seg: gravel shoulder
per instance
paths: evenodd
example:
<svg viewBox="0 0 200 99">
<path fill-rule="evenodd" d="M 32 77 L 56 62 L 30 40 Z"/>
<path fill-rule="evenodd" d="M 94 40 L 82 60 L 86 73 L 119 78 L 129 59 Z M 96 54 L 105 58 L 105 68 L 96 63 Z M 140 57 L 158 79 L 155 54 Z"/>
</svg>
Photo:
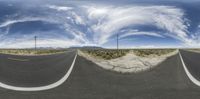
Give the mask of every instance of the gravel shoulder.
<svg viewBox="0 0 200 99">
<path fill-rule="evenodd" d="M 26 56 L 41 56 L 48 55 L 59 54 L 67 52 L 68 51 L 62 51 L 54 52 L 50 53 L 52 52 L 47 53 L 43 52 L 45 53 L 35 53 L 35 51 L 26 52 L 20 51 L 22 52 L 18 51 L 12 52 L 0 51 L 0 54 L 4 54 L 13 55 Z"/>
<path fill-rule="evenodd" d="M 200 49 L 196 50 L 198 49 L 195 50 L 191 49 L 186 49 L 186 51 L 198 53 L 200 53 Z"/>
<path fill-rule="evenodd" d="M 155 67 L 159 64 L 165 60 L 169 57 L 174 55 L 178 53 L 178 50 L 172 52 L 164 55 L 159 56 L 153 55 L 152 55 L 145 57 L 136 56 L 134 53 L 135 52 L 130 52 L 126 54 L 127 55 L 115 59 L 107 60 L 96 57 L 93 56 L 83 52 L 79 50 L 78 53 L 78 55 L 85 57 L 88 60 L 93 62 L 99 66 L 107 70 L 109 70 L 121 73 L 137 73 L 149 70 Z"/>
</svg>

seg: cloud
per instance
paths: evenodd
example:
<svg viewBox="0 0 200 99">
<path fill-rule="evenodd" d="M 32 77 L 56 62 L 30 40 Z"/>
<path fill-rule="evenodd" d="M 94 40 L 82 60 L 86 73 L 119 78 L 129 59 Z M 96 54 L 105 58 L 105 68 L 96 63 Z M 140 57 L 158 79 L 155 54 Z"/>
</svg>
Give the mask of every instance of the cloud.
<svg viewBox="0 0 200 99">
<path fill-rule="evenodd" d="M 44 40 L 37 40 L 37 47 L 55 47 L 53 48 L 59 47 L 63 48 L 65 47 L 76 46 L 80 45 L 80 42 L 79 42 L 75 40 L 70 40 L 54 39 L 46 39 Z M 15 42 L 13 42 L 13 39 L 9 39 L 11 40 L 6 40 L 0 43 L 0 46 L 3 46 L 0 48 L 33 48 L 35 43 L 34 42 L 36 41 L 28 39 L 26 40 L 23 39 L 22 41 L 22 39 Z"/>
<path fill-rule="evenodd" d="M 0 28 L 4 27 L 8 27 L 13 24 L 25 22 L 36 21 L 42 21 L 51 22 L 55 22 L 55 21 L 47 19 L 48 18 L 36 17 L 24 17 L 26 18 L 12 19 L 6 20 L 6 21 L 1 23 L 0 26 Z"/>
<path fill-rule="evenodd" d="M 33 47 L 34 44 L 33 37 L 36 35 L 40 37 L 45 37 L 39 40 L 38 41 L 38 47 L 66 47 L 75 46 L 88 45 L 86 44 L 92 45 L 87 39 L 85 34 L 81 32 L 78 28 L 73 27 L 70 23 L 67 22 L 62 19 L 56 18 L 54 18 L 54 16 L 47 17 L 43 16 L 44 17 L 25 17 L 17 19 L 11 20 L 13 19 L 6 20 L 6 21 L 1 23 L 0 26 L 0 30 L 2 30 L 2 28 L 6 28 L 6 32 L 5 30 L 4 33 L 0 35 L 1 40 L 0 44 L 1 48 L 29 48 Z M 65 36 L 61 35 L 64 37 L 59 37 L 61 36 L 58 30 L 48 31 L 39 31 L 35 30 L 33 33 L 35 34 L 25 34 L 19 33 L 21 35 L 18 35 L 18 33 L 13 34 L 11 32 L 11 35 L 6 35 L 11 27 L 10 26 L 17 23 L 29 22 L 31 21 L 39 21 L 51 23 L 61 25 L 66 33 L 66 35 Z M 74 38 L 69 38 L 67 35 L 72 35 L 73 37 Z M 75 21 L 77 19 L 72 19 Z M 52 36 L 53 34 L 54 36 L 54 37 Z M 70 16 L 73 17 L 75 16 Z M 77 16 L 75 17 L 77 18 Z"/>
<path fill-rule="evenodd" d="M 83 18 L 76 13 L 75 12 L 71 12 L 71 16 L 72 14 L 71 18 L 73 18 L 73 20 L 74 20 L 76 24 L 80 24 L 85 25 L 87 23 L 85 23 Z"/>
<path fill-rule="evenodd" d="M 200 26 L 199 24 L 195 30 L 192 35 L 190 35 L 191 40 L 190 43 L 187 43 L 191 46 L 189 47 L 199 48 L 200 46 Z M 184 46 L 187 47 L 189 46 Z"/>
<path fill-rule="evenodd" d="M 87 8 L 88 12 L 89 16 L 88 14 L 89 19 L 98 18 L 102 17 L 102 16 L 107 14 L 109 10 L 109 7 L 101 7 L 100 9 L 98 8 L 88 6 L 84 6 Z"/>
<path fill-rule="evenodd" d="M 175 45 L 177 46 L 169 45 L 171 46 L 167 45 L 140 45 L 138 46 L 132 46 L 131 48 L 138 49 L 149 49 L 149 48 L 153 49 L 166 48 L 182 48 L 181 44 L 180 46 Z M 130 47 L 131 46 L 127 47 L 128 48 L 130 48 Z"/>
<path fill-rule="evenodd" d="M 45 38 L 49 40 L 42 40 L 39 45 L 49 46 L 50 45 L 53 47 L 59 46 L 60 47 L 66 47 L 84 44 L 89 44 L 89 42 L 86 37 L 86 35 L 79 30 L 78 29 L 78 28 L 72 26 L 71 23 L 67 22 L 65 19 L 65 18 L 56 17 L 52 15 L 48 16 L 44 16 L 30 17 L 30 16 L 18 18 L 19 19 L 8 19 L 1 23 L 0 24 L 0 41 L 1 39 L 0 45 L 1 47 L 5 47 L 9 48 L 10 46 L 11 48 L 18 47 L 16 48 L 23 47 L 32 47 L 32 45 L 30 45 L 32 41 L 30 41 L 34 35 L 42 36 L 49 35 L 55 35 L 55 37 L 54 38 L 50 40 L 47 38 Z M 18 33 L 22 36 L 19 35 L 5 35 L 8 34 L 11 27 L 10 26 L 14 24 L 19 23 L 31 22 L 32 21 L 38 21 L 47 22 L 47 23 L 60 25 L 60 27 L 64 27 L 64 31 L 66 31 L 66 33 L 65 37 L 63 35 L 63 39 L 64 38 L 68 38 L 67 35 L 71 35 L 74 37 L 68 40 L 60 40 L 61 38 L 56 38 L 60 35 L 58 32 L 56 36 L 55 33 L 56 32 L 60 31 L 58 30 L 48 31 L 48 33 L 44 31 L 38 31 L 36 30 L 32 32 L 37 34 L 26 34 L 22 35 L 24 33 Z M 78 15 L 74 12 L 72 13 L 70 17 L 73 19 L 70 19 L 76 23 L 73 24 L 84 24 L 84 23 Z M 4 27 L 7 30 L 2 31 Z M 3 41 L 1 40 L 6 39 L 8 40 Z M 11 36 L 17 36 L 14 38 Z M 19 36 L 21 37 L 19 38 L 17 38 Z M 62 15 L 61 13 L 60 15 Z"/>
<path fill-rule="evenodd" d="M 99 44 L 103 44 L 107 42 L 111 36 L 115 34 L 120 30 L 129 26 L 134 27 L 140 25 L 151 25 L 155 26 L 155 27 L 166 31 L 176 39 L 178 39 L 184 42 L 188 42 L 191 40 L 188 40 L 187 35 L 187 27 L 184 23 L 188 21 L 184 18 L 184 11 L 181 9 L 171 6 L 131 6 L 119 7 L 115 7 L 111 6 L 113 7 L 95 7 L 97 8 L 92 7 L 88 7 L 88 16 L 90 20 L 94 20 L 99 19 L 96 23 L 91 26 L 91 27 L 95 34 L 94 33 L 94 38 L 97 42 Z M 148 33 L 146 32 L 145 32 L 146 35 Z M 144 35 L 144 32 L 139 32 L 143 33 Z"/>
<path fill-rule="evenodd" d="M 13 24 L 21 22 L 34 21 L 43 21 L 60 25 L 59 27 L 65 31 L 67 35 L 73 36 L 71 38 L 58 40 L 59 38 L 50 39 L 41 41 L 41 45 L 63 46 L 84 45 L 96 45 L 100 46 L 110 41 L 112 37 L 119 33 L 120 38 L 125 38 L 130 36 L 135 37 L 132 35 L 139 35 L 152 36 L 156 37 L 165 38 L 165 36 L 169 36 L 175 39 L 180 41 L 184 44 L 189 45 L 194 44 L 198 44 L 197 39 L 195 35 L 189 34 L 188 28 L 189 22 L 188 24 L 188 19 L 185 18 L 185 11 L 177 7 L 171 6 L 147 5 L 116 6 L 114 5 L 98 5 L 92 4 L 88 5 L 69 6 L 51 5 L 47 5 L 43 8 L 54 9 L 52 10 L 47 10 L 43 16 L 37 15 L 33 17 L 27 16 L 15 19 L 6 19 L 4 22 L 0 23 L 0 29 L 5 27 L 9 28 Z M 137 28 L 140 26 L 149 26 L 157 29 L 159 31 L 150 31 L 144 30 Z M 24 36 L 24 42 L 16 42 L 15 44 L 19 46 L 31 44 L 32 41 L 27 41 Z M 5 42 L 1 42 L 2 46 L 8 46 L 12 47 L 16 45 L 6 44 L 6 40 Z M 26 37 L 30 36 L 28 33 Z M 10 42 L 12 41 L 10 38 Z"/>
<path fill-rule="evenodd" d="M 74 9 L 72 7 L 62 6 L 51 5 L 47 5 L 48 8 L 53 9 L 59 11 L 66 11 Z"/>
<path fill-rule="evenodd" d="M 149 48 L 158 48 L 158 46 L 154 45 L 147 45 L 143 46 L 145 45 L 142 45 L 138 46 L 134 46 L 131 48 L 138 48 L 136 49 L 144 48 L 142 49 Z"/>
<path fill-rule="evenodd" d="M 71 32 L 74 37 L 74 40 L 76 40 L 80 42 L 82 42 L 82 44 L 85 44 L 90 43 L 86 37 L 86 34 L 83 33 L 77 30 L 72 30 L 71 29 L 70 34 Z"/>
<path fill-rule="evenodd" d="M 131 36 L 138 35 L 143 35 L 156 37 L 163 38 L 165 37 L 159 33 L 151 32 L 147 32 L 141 31 L 143 32 L 136 30 L 129 30 L 124 33 L 125 34 L 119 35 L 119 39 Z"/>
<path fill-rule="evenodd" d="M 8 26 L 3 32 L 0 28 L 0 38 L 9 33 L 10 29 Z"/>
</svg>

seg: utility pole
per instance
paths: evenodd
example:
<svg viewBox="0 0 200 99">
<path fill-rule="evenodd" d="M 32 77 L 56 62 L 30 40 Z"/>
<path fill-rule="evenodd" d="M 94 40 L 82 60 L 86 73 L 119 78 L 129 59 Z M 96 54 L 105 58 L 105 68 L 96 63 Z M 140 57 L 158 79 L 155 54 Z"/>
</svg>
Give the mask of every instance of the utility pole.
<svg viewBox="0 0 200 99">
<path fill-rule="evenodd" d="M 37 49 L 37 36 L 34 37 L 35 41 L 35 53 Z"/>
<path fill-rule="evenodd" d="M 119 34 L 117 32 L 117 56 L 119 56 L 119 38 L 118 40 Z"/>
</svg>

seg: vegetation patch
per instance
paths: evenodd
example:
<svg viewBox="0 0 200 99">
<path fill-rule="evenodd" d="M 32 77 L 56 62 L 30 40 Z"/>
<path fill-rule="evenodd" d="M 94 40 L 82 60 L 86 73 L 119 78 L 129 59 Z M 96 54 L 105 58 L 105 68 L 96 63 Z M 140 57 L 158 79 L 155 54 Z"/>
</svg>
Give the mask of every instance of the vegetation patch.
<svg viewBox="0 0 200 99">
<path fill-rule="evenodd" d="M 185 50 L 194 52 L 198 52 L 199 54 L 200 50 L 199 48 L 195 48 L 197 49 L 182 49 Z"/>
<path fill-rule="evenodd" d="M 53 54 L 67 51 L 67 49 L 40 49 L 36 50 L 32 49 L 0 49 L 0 53 L 7 54 L 22 55 L 38 55 Z"/>
<path fill-rule="evenodd" d="M 150 56 L 159 56 L 167 54 L 175 51 L 177 49 L 134 49 L 133 51 L 135 55 L 143 57 Z"/>
<path fill-rule="evenodd" d="M 84 52 L 89 54 L 90 55 L 100 58 L 108 60 L 113 59 L 115 59 L 126 55 L 127 53 L 132 52 L 137 56 L 143 57 L 152 56 L 159 56 L 167 54 L 172 52 L 176 50 L 177 49 L 122 49 L 118 50 L 114 49 L 97 49 L 91 50 L 91 49 L 89 50 L 81 50 Z"/>
<path fill-rule="evenodd" d="M 126 55 L 130 50 L 122 50 L 108 49 L 102 49 L 98 50 L 81 50 L 84 52 L 96 57 L 108 60 L 113 59 Z"/>
<path fill-rule="evenodd" d="M 81 57 L 82 56 L 88 60 L 93 62 L 104 69 L 113 71 L 121 73 L 136 73 L 143 72 L 149 70 L 153 70 L 151 69 L 155 67 L 160 65 L 159 64 L 168 58 L 178 53 L 178 50 L 172 49 L 133 49 L 119 50 L 119 52 L 116 50 L 105 49 L 103 50 L 79 50 L 78 53 Z M 116 54 L 119 53 L 119 55 Z"/>
</svg>

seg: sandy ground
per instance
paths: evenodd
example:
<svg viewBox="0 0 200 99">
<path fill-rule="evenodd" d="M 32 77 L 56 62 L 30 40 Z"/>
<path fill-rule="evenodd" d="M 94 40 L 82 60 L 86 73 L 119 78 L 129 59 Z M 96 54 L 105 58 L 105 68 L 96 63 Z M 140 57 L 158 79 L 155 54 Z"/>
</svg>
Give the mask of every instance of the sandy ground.
<svg viewBox="0 0 200 99">
<path fill-rule="evenodd" d="M 40 56 L 49 55 L 58 54 L 66 52 L 67 51 L 62 51 L 64 52 L 59 52 L 49 53 L 35 54 L 34 52 L 28 53 L 19 52 L 17 53 L 13 53 L 11 52 L 12 53 L 4 52 L 0 52 L 0 54 L 6 54 L 13 55 L 26 56 Z"/>
<path fill-rule="evenodd" d="M 178 53 L 178 50 L 175 51 L 164 55 L 158 56 L 154 55 L 145 57 L 136 56 L 133 52 L 130 52 L 124 56 L 119 58 L 108 60 L 101 59 L 88 54 L 83 52 L 79 50 L 78 53 L 79 55 L 84 57 L 89 60 L 95 63 L 99 66 L 107 70 L 109 70 L 121 73 L 138 73 L 144 71 L 149 70 L 156 66 L 160 63 L 162 62 L 169 57 Z"/>
<path fill-rule="evenodd" d="M 185 50 L 188 51 L 193 52 L 200 53 L 200 49 L 196 50 L 188 49 Z"/>
</svg>

